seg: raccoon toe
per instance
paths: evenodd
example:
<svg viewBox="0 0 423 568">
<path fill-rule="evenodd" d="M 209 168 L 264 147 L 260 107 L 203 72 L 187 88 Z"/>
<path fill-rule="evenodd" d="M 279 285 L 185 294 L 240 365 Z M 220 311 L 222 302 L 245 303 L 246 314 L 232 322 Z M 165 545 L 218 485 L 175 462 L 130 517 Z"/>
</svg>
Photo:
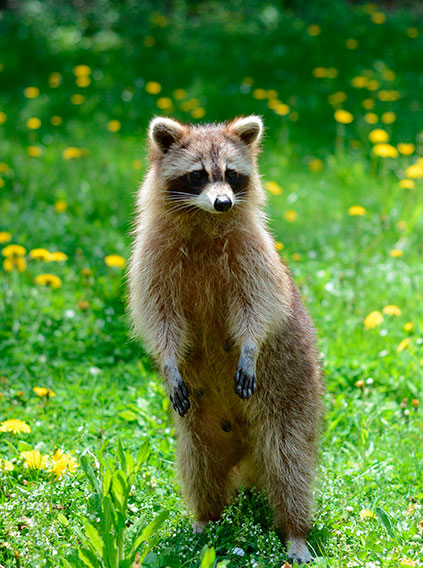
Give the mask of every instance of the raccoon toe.
<svg viewBox="0 0 423 568">
<path fill-rule="evenodd" d="M 300 565 L 304 564 L 308 564 L 314 561 L 313 557 L 310 553 L 308 549 L 307 545 L 305 541 L 301 539 L 292 539 L 289 547 L 288 554 L 289 561 L 291 564 L 295 562 L 295 563 Z"/>
<path fill-rule="evenodd" d="M 170 396 L 170 400 L 174 409 L 182 417 L 185 415 L 190 407 L 189 394 L 188 390 L 184 382 L 181 380 L 174 389 L 172 394 Z"/>
<path fill-rule="evenodd" d="M 254 374 L 250 375 L 249 373 L 244 371 L 242 367 L 238 367 L 235 376 L 235 392 L 241 399 L 245 400 L 251 397 L 255 390 L 256 379 Z"/>
</svg>

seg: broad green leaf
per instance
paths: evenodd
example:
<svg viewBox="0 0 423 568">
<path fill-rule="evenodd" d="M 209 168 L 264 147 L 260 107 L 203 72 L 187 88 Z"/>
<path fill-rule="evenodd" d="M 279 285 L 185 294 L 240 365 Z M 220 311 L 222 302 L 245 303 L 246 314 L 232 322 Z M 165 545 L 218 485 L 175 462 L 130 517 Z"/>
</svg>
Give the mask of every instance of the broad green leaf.
<svg viewBox="0 0 423 568">
<path fill-rule="evenodd" d="M 92 487 L 96 491 L 101 498 L 102 494 L 98 479 L 92 467 L 86 454 L 81 456 L 80 461 L 81 467 L 83 468 L 84 472 Z"/>
<path fill-rule="evenodd" d="M 380 521 L 385 528 L 390 537 L 395 537 L 395 529 L 389 516 L 381 507 L 376 507 L 375 514 L 376 514 L 376 518 Z"/>
<path fill-rule="evenodd" d="M 59 513 L 57 517 L 60 523 L 64 526 L 68 526 L 69 524 L 69 522 L 67 518 L 61 513 Z"/>
<path fill-rule="evenodd" d="M 162 525 L 169 515 L 169 511 L 163 511 L 157 515 L 149 525 L 143 529 L 141 533 L 134 541 L 132 547 L 133 552 L 137 552 L 142 543 L 148 540 Z"/>
<path fill-rule="evenodd" d="M 127 409 L 120 412 L 118 413 L 119 417 L 128 422 L 133 422 L 137 420 L 139 416 L 139 415 L 131 410 Z"/>
<path fill-rule="evenodd" d="M 84 519 L 84 526 L 88 542 L 100 556 L 100 558 L 104 558 L 104 544 L 102 539 L 97 528 L 91 523 Z"/>
<path fill-rule="evenodd" d="M 78 557 L 82 562 L 83 564 L 89 568 L 97 568 L 101 567 L 101 564 L 93 552 L 91 552 L 88 548 L 80 547 L 78 550 Z"/>
<path fill-rule="evenodd" d="M 136 467 L 137 471 L 140 469 L 141 465 L 143 465 L 147 460 L 151 452 L 151 444 L 149 440 L 146 440 L 142 446 L 140 448 L 137 455 L 136 463 Z"/>
<path fill-rule="evenodd" d="M 216 556 L 214 547 L 209 548 L 206 544 L 204 548 L 203 546 L 200 568 L 213 568 Z"/>
<path fill-rule="evenodd" d="M 102 483 L 103 495 L 107 495 L 108 491 L 109 492 L 111 480 L 112 480 L 112 473 L 110 469 L 106 469 L 106 470 L 103 477 Z"/>
<path fill-rule="evenodd" d="M 130 488 L 123 472 L 119 470 L 113 473 L 111 485 L 111 492 L 114 499 L 117 503 L 122 514 L 126 514 L 126 504 L 127 498 L 129 494 Z"/>
<path fill-rule="evenodd" d="M 126 457 L 125 452 L 123 448 L 121 440 L 119 438 L 117 446 L 117 452 L 121 467 L 122 471 L 126 471 Z"/>
</svg>

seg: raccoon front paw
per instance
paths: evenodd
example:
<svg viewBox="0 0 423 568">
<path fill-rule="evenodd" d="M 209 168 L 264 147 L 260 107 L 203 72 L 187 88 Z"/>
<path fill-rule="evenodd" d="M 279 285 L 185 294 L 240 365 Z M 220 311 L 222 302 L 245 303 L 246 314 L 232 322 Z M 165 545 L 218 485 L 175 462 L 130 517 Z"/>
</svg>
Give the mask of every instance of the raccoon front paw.
<svg viewBox="0 0 423 568">
<path fill-rule="evenodd" d="M 182 417 L 185 415 L 190 407 L 189 392 L 183 380 L 180 378 L 175 384 L 172 388 L 170 395 L 170 400 L 175 411 Z"/>
<path fill-rule="evenodd" d="M 256 379 L 255 370 L 250 368 L 245 369 L 241 364 L 239 364 L 235 376 L 235 392 L 240 398 L 245 400 L 250 398 L 254 392 L 256 387 Z"/>
</svg>

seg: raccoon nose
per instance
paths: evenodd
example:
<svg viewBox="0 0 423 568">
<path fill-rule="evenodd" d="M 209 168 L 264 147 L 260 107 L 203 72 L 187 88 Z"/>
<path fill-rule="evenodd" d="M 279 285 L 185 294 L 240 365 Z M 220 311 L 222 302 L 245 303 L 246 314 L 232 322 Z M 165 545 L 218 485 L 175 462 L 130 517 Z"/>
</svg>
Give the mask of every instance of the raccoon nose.
<svg viewBox="0 0 423 568">
<path fill-rule="evenodd" d="M 230 198 L 225 195 L 221 195 L 216 197 L 214 204 L 214 208 L 218 211 L 220 212 L 224 212 L 230 210 L 232 207 L 232 202 Z"/>
</svg>

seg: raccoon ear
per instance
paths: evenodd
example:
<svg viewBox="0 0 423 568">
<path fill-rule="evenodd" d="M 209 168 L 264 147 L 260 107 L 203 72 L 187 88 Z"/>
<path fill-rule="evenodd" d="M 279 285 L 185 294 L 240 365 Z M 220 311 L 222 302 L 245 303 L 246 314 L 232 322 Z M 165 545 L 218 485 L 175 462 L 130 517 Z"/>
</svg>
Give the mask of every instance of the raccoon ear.
<svg viewBox="0 0 423 568">
<path fill-rule="evenodd" d="M 232 133 L 241 139 L 242 142 L 249 146 L 256 142 L 260 142 L 262 136 L 263 130 L 263 123 L 260 117 L 253 115 L 236 119 L 229 124 L 229 128 Z"/>
<path fill-rule="evenodd" d="M 149 134 L 150 140 L 154 142 L 159 147 L 163 153 L 167 152 L 171 146 L 181 138 L 185 131 L 184 125 L 172 119 L 163 117 L 156 117 L 151 122 L 149 128 Z"/>
</svg>

